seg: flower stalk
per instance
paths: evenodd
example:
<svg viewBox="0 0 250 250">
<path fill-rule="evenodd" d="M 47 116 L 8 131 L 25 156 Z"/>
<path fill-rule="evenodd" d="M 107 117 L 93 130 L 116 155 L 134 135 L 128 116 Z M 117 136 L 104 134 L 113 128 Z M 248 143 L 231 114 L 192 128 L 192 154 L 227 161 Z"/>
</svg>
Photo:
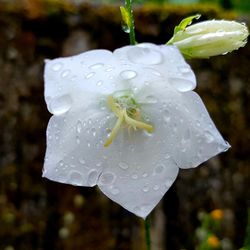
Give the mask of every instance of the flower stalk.
<svg viewBox="0 0 250 250">
<path fill-rule="evenodd" d="M 135 30 L 134 19 L 132 5 L 132 0 L 125 0 L 125 6 L 121 6 L 120 8 L 122 19 L 125 24 L 125 32 L 129 34 L 130 39 L 130 43 L 131 45 L 135 45 L 136 43 L 135 34 Z"/>
<path fill-rule="evenodd" d="M 150 250 L 151 250 L 151 241 L 150 226 L 150 216 L 149 216 L 145 219 L 144 223 L 145 227 L 145 231 L 146 245 L 147 248 L 145 249 Z"/>
</svg>

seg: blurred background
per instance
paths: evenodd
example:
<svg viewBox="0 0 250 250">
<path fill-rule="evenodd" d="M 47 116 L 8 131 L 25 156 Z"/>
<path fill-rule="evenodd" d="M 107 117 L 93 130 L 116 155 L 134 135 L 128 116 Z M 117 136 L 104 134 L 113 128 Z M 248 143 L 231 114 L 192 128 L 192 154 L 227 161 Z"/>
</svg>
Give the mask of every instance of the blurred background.
<svg viewBox="0 0 250 250">
<path fill-rule="evenodd" d="M 128 35 L 122 31 L 119 7 L 122 1 L 40 0 L 0 0 L 0 249 L 7 250 L 124 250 L 128 249 L 145 250 L 143 221 L 106 198 L 97 188 L 83 188 L 55 183 L 41 177 L 46 146 L 46 128 L 50 116 L 45 104 L 43 94 L 44 89 L 43 74 L 45 57 L 50 59 L 62 56 L 69 56 L 92 49 L 99 48 L 113 50 L 129 43 Z M 250 150 L 249 144 L 250 138 L 250 76 L 249 72 L 250 58 L 250 44 L 238 51 L 206 60 L 193 60 L 189 61 L 197 76 L 198 82 L 197 89 L 219 130 L 232 146 L 229 151 L 214 158 L 193 170 L 181 170 L 176 181 L 152 214 L 152 249 L 163 250 L 206 250 L 212 249 L 233 250 L 243 247 L 247 224 L 247 209 L 250 204 L 249 182 Z M 171 37 L 174 27 L 186 16 L 198 13 L 202 14 L 201 20 L 214 19 L 233 19 L 250 24 L 250 0 L 161 0 L 149 1 L 137 0 L 134 6 L 137 40 L 141 42 L 151 42 L 162 45 Z M 213 231 L 220 242 L 218 246 L 211 245 L 203 249 L 200 242 L 204 239 L 204 222 L 211 211 L 219 208 L 222 215 L 219 223 Z"/>
</svg>

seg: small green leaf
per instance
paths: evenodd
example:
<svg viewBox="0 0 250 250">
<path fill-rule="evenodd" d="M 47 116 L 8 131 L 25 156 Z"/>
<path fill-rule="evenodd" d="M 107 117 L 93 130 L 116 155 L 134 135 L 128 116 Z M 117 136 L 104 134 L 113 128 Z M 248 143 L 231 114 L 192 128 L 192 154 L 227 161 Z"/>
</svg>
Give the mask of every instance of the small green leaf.
<svg viewBox="0 0 250 250">
<path fill-rule="evenodd" d="M 131 26 L 131 22 L 128 10 L 123 6 L 120 6 L 120 8 L 122 19 L 125 25 L 129 27 Z"/>
<path fill-rule="evenodd" d="M 199 14 L 195 14 L 197 15 L 190 16 L 186 18 L 185 18 L 180 22 L 178 26 L 175 27 L 174 32 L 174 36 L 177 32 L 181 31 L 184 31 L 186 27 L 192 23 L 193 19 L 198 19 L 202 16 Z"/>
</svg>

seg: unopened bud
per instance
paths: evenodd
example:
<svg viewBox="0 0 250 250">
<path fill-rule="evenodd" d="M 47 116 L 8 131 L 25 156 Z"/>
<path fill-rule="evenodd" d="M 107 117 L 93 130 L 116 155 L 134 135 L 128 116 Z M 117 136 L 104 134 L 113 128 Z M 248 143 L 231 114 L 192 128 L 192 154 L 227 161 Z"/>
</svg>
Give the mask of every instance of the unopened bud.
<svg viewBox="0 0 250 250">
<path fill-rule="evenodd" d="M 172 44 L 178 47 L 179 49 L 186 58 L 207 58 L 218 55 L 222 55 L 245 46 L 249 33 L 247 28 L 245 24 L 233 21 L 217 20 L 212 20 L 210 21 L 206 21 L 191 25 L 175 33 L 174 35 L 167 44 Z"/>
</svg>

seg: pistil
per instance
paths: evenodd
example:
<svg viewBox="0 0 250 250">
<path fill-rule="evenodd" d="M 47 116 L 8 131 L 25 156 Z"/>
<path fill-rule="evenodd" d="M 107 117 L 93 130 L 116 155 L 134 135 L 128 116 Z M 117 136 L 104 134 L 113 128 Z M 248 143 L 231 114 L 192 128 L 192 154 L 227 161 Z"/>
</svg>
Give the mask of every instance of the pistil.
<svg viewBox="0 0 250 250">
<path fill-rule="evenodd" d="M 123 123 L 125 123 L 129 128 L 133 128 L 135 130 L 140 129 L 145 130 L 150 133 L 154 132 L 153 131 L 153 126 L 151 125 L 138 120 L 139 115 L 138 114 L 138 109 L 135 109 L 134 104 L 134 100 L 131 100 L 131 103 L 133 103 L 133 107 L 129 108 L 129 102 L 126 103 L 125 107 L 124 107 L 120 104 L 119 100 L 117 100 L 112 96 L 111 95 L 107 97 L 107 104 L 108 106 L 111 110 L 118 118 L 118 119 L 109 136 L 104 145 L 104 147 L 108 147 L 113 141 L 116 137 Z"/>
</svg>

